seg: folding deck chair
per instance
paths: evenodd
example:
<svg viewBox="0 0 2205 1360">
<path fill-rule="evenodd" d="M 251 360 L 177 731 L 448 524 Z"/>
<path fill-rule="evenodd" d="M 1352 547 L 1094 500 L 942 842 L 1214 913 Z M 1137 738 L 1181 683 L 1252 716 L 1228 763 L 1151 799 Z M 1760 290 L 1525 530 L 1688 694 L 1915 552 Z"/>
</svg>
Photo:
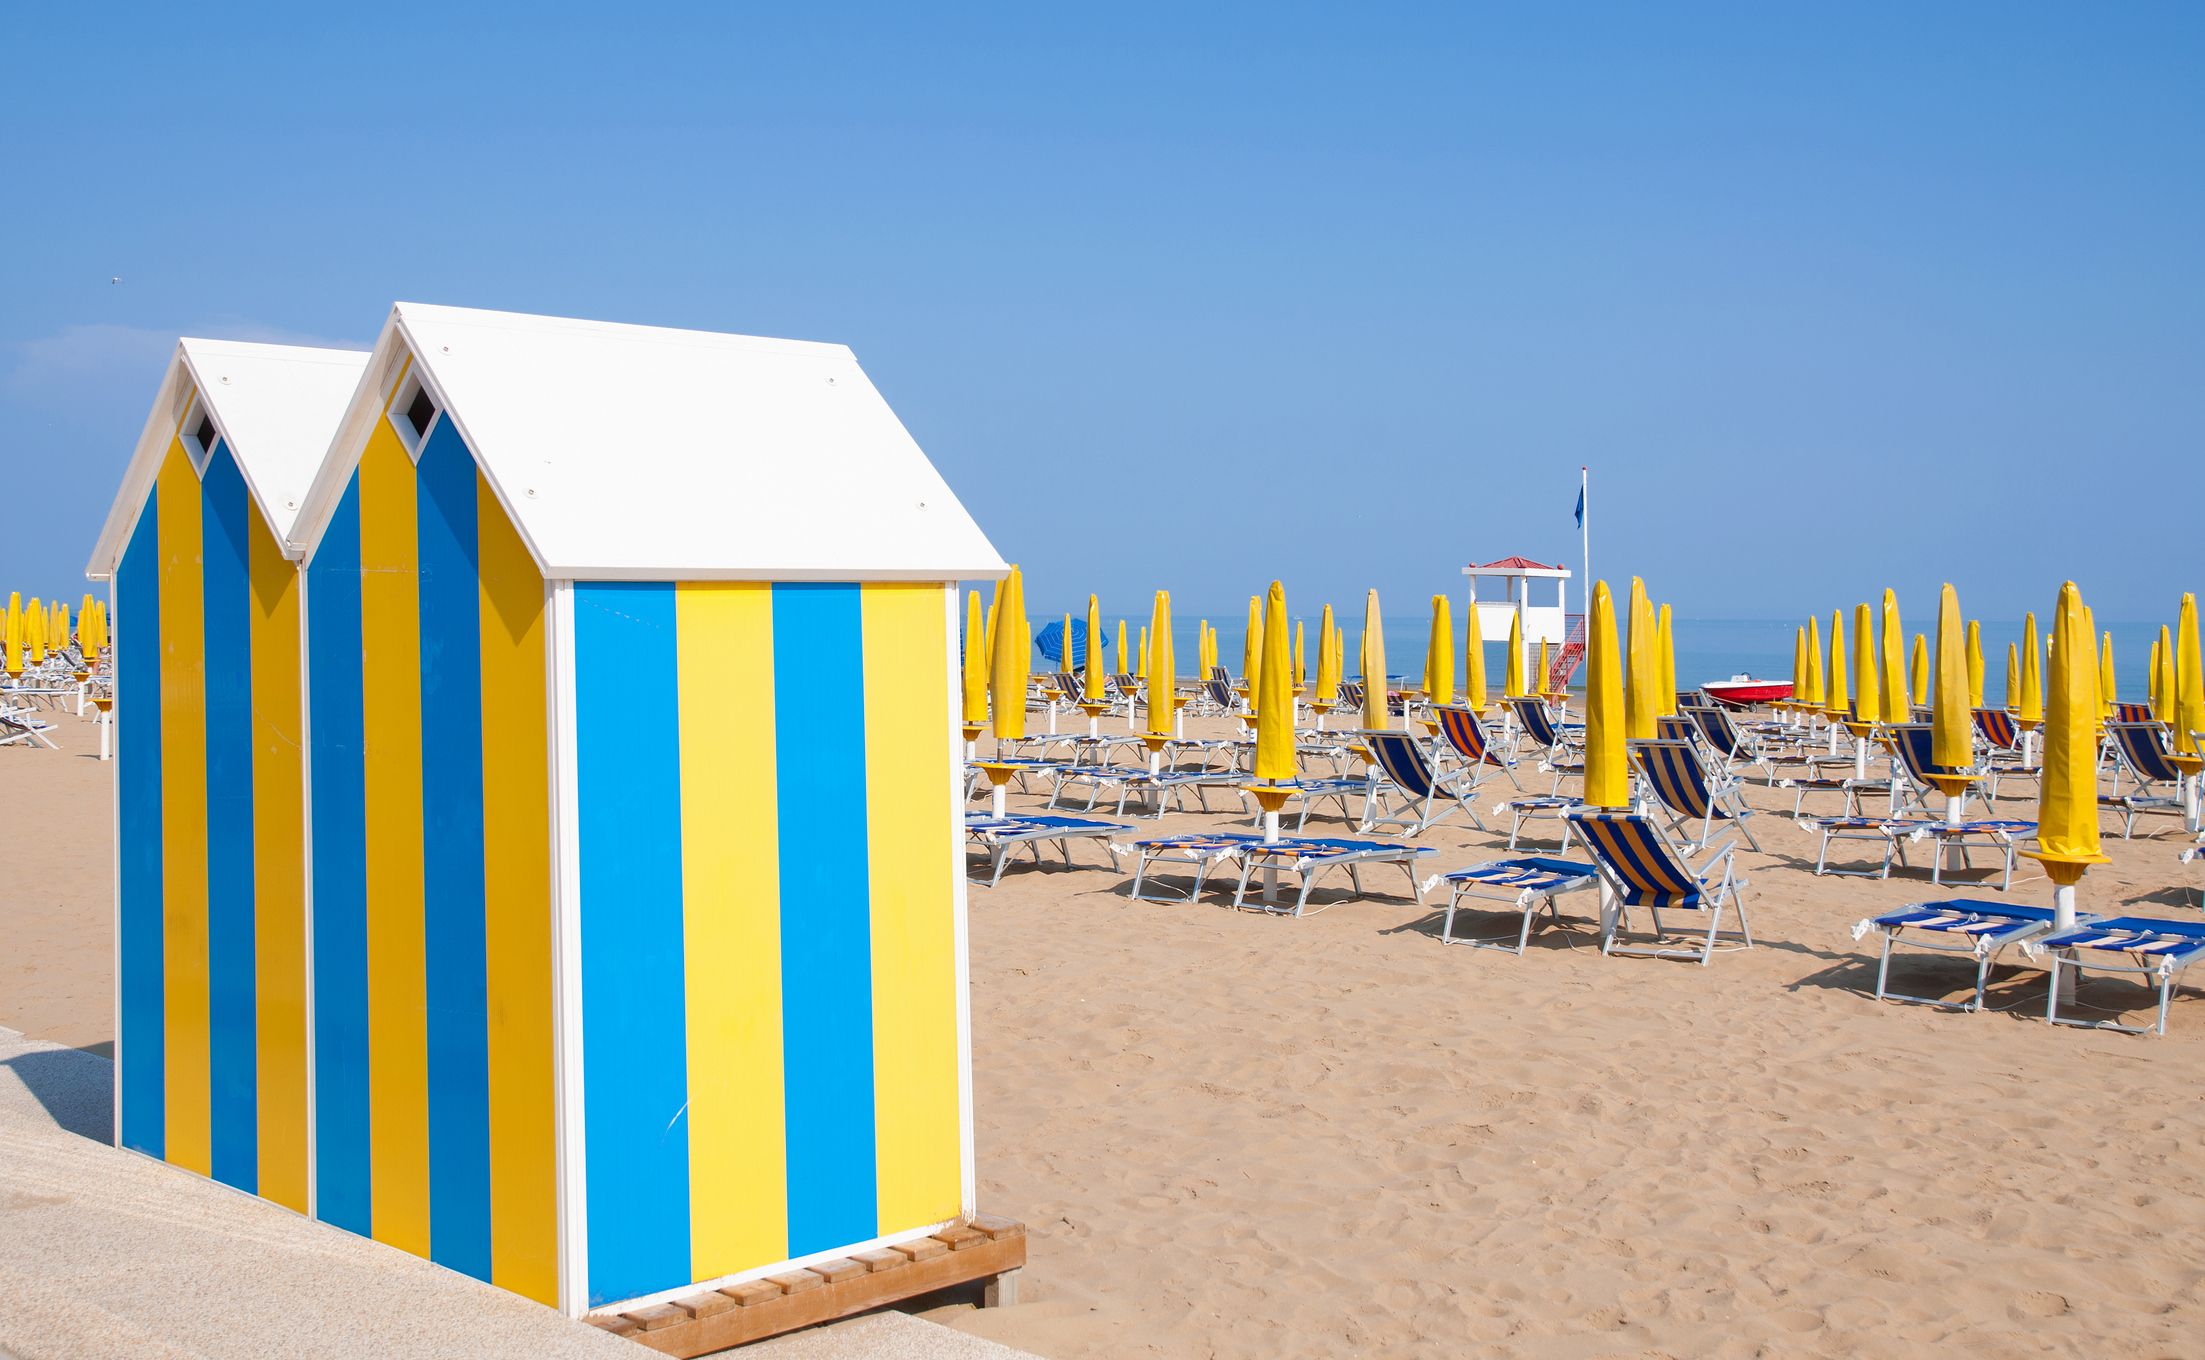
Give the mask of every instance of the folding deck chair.
<svg viewBox="0 0 2205 1360">
<path fill-rule="evenodd" d="M 2052 983 L 2048 991 L 2046 1017 L 2051 1023 L 2132 1033 L 2165 1033 L 2172 994 L 2181 974 L 2205 952 L 2205 923 L 2181 922 L 2142 917 L 2112 917 L 2078 924 L 2072 929 L 2052 934 L 2023 946 L 2033 956 L 2050 958 Z M 2159 995 L 2155 1025 L 2148 1028 L 2121 1025 L 2108 1020 L 2091 1021 L 2062 1016 L 2058 1013 L 2061 969 L 2073 967 L 2079 980 L 2085 967 L 2083 950 L 2095 955 L 2126 955 L 2131 961 L 2124 965 L 2094 959 L 2087 966 L 2098 971 L 2138 975 L 2157 983 Z"/>
<path fill-rule="evenodd" d="M 2114 743 L 2119 764 L 2137 781 L 2134 792 L 2099 796 L 2100 808 L 2117 809 L 2124 814 L 2123 839 L 2132 839 L 2135 820 L 2140 812 L 2182 812 L 2181 782 L 2185 775 L 2171 757 L 2164 724 L 2156 722 L 2115 722 L 2106 723 L 2106 731 Z M 2171 795 L 2152 792 L 2162 784 L 2175 790 Z"/>
<path fill-rule="evenodd" d="M 2051 933 L 2054 917 L 2051 909 L 1973 899 L 1918 903 L 1857 922 L 1852 931 L 1856 942 L 1872 930 L 1882 936 L 1875 998 L 1969 1011 L 1982 1010 L 1989 971 L 2001 951 Z M 1887 985 L 1888 968 L 1895 946 L 1972 956 L 1977 966 L 1972 1001 L 1962 1002 L 1890 992 Z M 1913 939 L 1907 933 L 1912 931 L 1928 938 Z"/>
<path fill-rule="evenodd" d="M 53 729 L 52 723 L 32 715 L 27 708 L 0 709 L 0 746 L 15 744 L 42 745 L 49 749 L 58 750 L 58 746 L 49 734 Z"/>
<path fill-rule="evenodd" d="M 1427 890 L 1437 882 L 1450 884 L 1450 893 L 1445 909 L 1441 941 L 1502 950 L 1523 956 L 1536 918 L 1543 911 L 1555 926 L 1562 925 L 1557 899 L 1567 893 L 1596 887 L 1599 875 L 1594 865 L 1544 857 L 1529 857 L 1481 863 L 1441 875 L 1425 885 Z M 1451 933 L 1455 917 L 1465 898 L 1506 903 L 1521 915 L 1521 923 L 1511 946 L 1506 935 L 1458 938 Z"/>
<path fill-rule="evenodd" d="M 1361 734 L 1384 778 L 1373 780 L 1370 806 L 1361 825 L 1366 832 L 1382 827 L 1402 827 L 1407 835 L 1416 836 L 1455 811 L 1462 811 L 1480 831 L 1486 829 L 1465 793 L 1475 786 L 1475 770 L 1463 770 L 1442 774 L 1436 770 L 1416 737 L 1406 731 L 1380 730 Z"/>
<path fill-rule="evenodd" d="M 980 851 L 987 866 L 987 878 L 970 878 L 971 883 L 996 886 L 1013 852 L 1023 846 L 1038 865 L 1043 859 L 1042 846 L 1053 841 L 1061 852 L 1067 869 L 1074 866 L 1069 844 L 1076 839 L 1103 840 L 1107 852 L 1112 834 L 1133 829 L 1114 822 L 1046 815 L 1028 815 L 999 818 L 967 815 L 965 825 L 969 848 Z"/>
<path fill-rule="evenodd" d="M 1706 965 L 1719 948 L 1751 948 L 1753 941 L 1742 894 L 1749 881 L 1738 874 L 1734 862 L 1736 843 L 1726 845 L 1702 867 L 1695 870 L 1650 818 L 1633 812 L 1605 809 L 1584 809 L 1572 818 L 1605 883 L 1615 895 L 1617 906 L 1614 922 L 1604 924 L 1603 953 L 1687 959 Z M 1686 936 L 1687 944 L 1663 944 L 1671 935 L 1662 924 L 1661 912 L 1701 912 L 1707 919 L 1707 931 Z M 1646 906 L 1652 923 L 1651 942 L 1641 945 L 1618 943 L 1627 926 L 1631 907 Z M 1742 945 L 1718 946 L 1724 910 L 1735 906 Z"/>
<path fill-rule="evenodd" d="M 1680 712 L 1697 726 L 1701 741 L 1720 757 L 1722 770 L 1727 773 L 1733 772 L 1741 762 L 1759 767 L 1765 779 L 1773 781 L 1778 757 L 1757 738 L 1739 727 L 1732 719 L 1728 710 L 1718 703 L 1680 705 Z"/>
<path fill-rule="evenodd" d="M 2009 775 L 2030 778 L 2041 778 L 2042 764 L 2028 764 L 2024 759 L 2022 734 L 2013 716 L 2001 708 L 1978 708 L 1973 710 L 1974 731 L 1984 755 L 1983 762 L 1986 791 L 1995 800 L 1999 778 Z"/>
<path fill-rule="evenodd" d="M 1558 723 L 1544 700 L 1537 697 L 1518 697 L 1510 700 L 1518 726 L 1518 745 L 1527 738 L 1542 751 L 1541 765 L 1556 774 L 1556 788 L 1564 774 L 1581 774 L 1583 770 L 1581 752 L 1583 729 L 1581 724 Z"/>
<path fill-rule="evenodd" d="M 1706 850 L 1724 822 L 1734 827 L 1755 851 L 1761 850 L 1746 821 L 1753 815 L 1736 778 L 1710 778 L 1693 743 L 1671 739 L 1652 739 L 1626 743 L 1639 772 L 1642 785 L 1670 815 L 1671 829 L 1688 838 L 1685 851 L 1694 856 Z M 1700 836 L 1691 839 L 1687 823 L 1695 819 L 1700 821 Z"/>
<path fill-rule="evenodd" d="M 1432 849 L 1387 842 L 1315 837 L 1291 837 L 1268 843 L 1258 839 L 1242 846 L 1240 876 L 1233 903 L 1235 907 L 1253 906 L 1276 914 L 1304 915 L 1308 896 L 1324 872 L 1346 868 L 1356 896 L 1366 895 L 1360 869 L 1370 865 L 1398 864 L 1407 873 L 1413 900 L 1422 904 L 1422 889 L 1415 872 L 1417 858 L 1437 852 Z M 1265 870 L 1296 874 L 1300 884 L 1291 908 L 1281 904 L 1246 901 L 1250 877 Z"/>
<path fill-rule="evenodd" d="M 1499 770 L 1520 790 L 1522 786 L 1515 773 L 1515 762 L 1494 750 L 1480 718 L 1476 712 L 1464 705 L 1431 705 L 1430 712 L 1447 747 L 1472 775 L 1466 796 L 1480 784 L 1487 770 Z"/>
</svg>

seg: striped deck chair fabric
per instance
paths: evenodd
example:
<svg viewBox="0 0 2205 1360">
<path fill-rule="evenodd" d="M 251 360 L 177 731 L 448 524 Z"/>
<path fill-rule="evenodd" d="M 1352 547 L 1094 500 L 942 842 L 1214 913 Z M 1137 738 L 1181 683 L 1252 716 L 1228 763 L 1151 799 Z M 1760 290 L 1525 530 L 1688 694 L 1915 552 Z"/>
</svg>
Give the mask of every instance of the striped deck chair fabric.
<svg viewBox="0 0 2205 1360">
<path fill-rule="evenodd" d="M 1634 812 L 1588 808 L 1573 815 L 1577 830 L 1619 906 L 1613 921 L 1604 925 L 1603 953 L 1688 959 L 1705 966 L 1719 948 L 1750 948 L 1753 943 L 1743 897 L 1748 880 L 1736 872 L 1736 844 L 1726 845 L 1702 868 L 1693 868 L 1650 818 Z M 1706 931 L 1679 935 L 1667 930 L 1661 912 L 1704 912 Z M 1645 907 L 1653 923 L 1647 944 L 1623 942 L 1632 907 Z M 1738 930 L 1722 931 L 1723 913 L 1731 908 L 1738 913 Z M 1740 937 L 1741 944 L 1721 947 L 1717 942 L 1726 932 Z"/>
<path fill-rule="evenodd" d="M 2154 721 L 2150 703 L 2128 701 L 2116 701 L 2110 721 L 2138 723 Z"/>
<path fill-rule="evenodd" d="M 1418 739 L 1405 731 L 1391 730 L 1365 733 L 1364 739 L 1382 778 L 1374 782 L 1371 801 L 1361 829 L 1368 831 L 1381 827 L 1399 827 L 1413 837 L 1456 811 L 1463 812 L 1480 831 L 1487 829 L 1465 794 L 1475 770 L 1442 774 L 1435 768 Z"/>
<path fill-rule="evenodd" d="M 1929 795 L 1936 792 L 1929 776 L 1952 774 L 1968 776 L 1988 806 L 1996 803 L 1981 767 L 1950 768 L 1933 763 L 1933 726 L 1922 723 L 1891 724 L 1886 730 L 1893 758 L 1894 794 L 1892 808 L 1895 815 L 1911 808 L 1929 811 Z"/>
<path fill-rule="evenodd" d="M 1337 706 L 1360 711 L 1366 700 L 1366 690 L 1362 683 L 1342 680 L 1337 687 Z"/>
<path fill-rule="evenodd" d="M 2118 917 L 2094 920 L 2025 944 L 2025 952 L 2050 961 L 2052 973 L 2045 1018 L 2052 1023 L 2133 1033 L 2165 1033 L 2173 991 L 2182 972 L 2205 953 L 2205 923 L 2181 922 L 2142 917 Z M 2059 1015 L 2061 970 L 2073 967 L 2079 980 L 2085 969 L 2142 976 L 2148 985 L 2157 984 L 2158 1000 L 2155 1024 L 2149 1027 L 2126 1026 L 2107 1020 L 2085 1020 Z M 2114 956 L 2126 957 L 2126 964 L 2107 961 Z"/>
<path fill-rule="evenodd" d="M 1520 790 L 1522 786 L 1515 773 L 1515 762 L 1495 751 L 1478 714 L 1464 705 L 1432 705 L 1430 711 L 1446 744 L 1466 765 L 1473 774 L 1469 787 L 1474 788 L 1488 769 L 1498 769 Z"/>
<path fill-rule="evenodd" d="M 2011 946 L 2025 943 L 2050 932 L 2055 918 L 2052 909 L 1973 899 L 1950 900 L 1918 903 L 1857 922 L 1852 935 L 1857 941 L 1872 931 L 1882 936 L 1875 997 L 1878 1001 L 1891 1000 L 1976 1012 L 1983 1008 L 1989 970 L 2000 952 Z M 1969 955 L 1977 965 L 1972 999 L 1964 1002 L 1892 992 L 1888 987 L 1888 971 L 1894 948 L 1900 945 L 1932 951 Z"/>
<path fill-rule="evenodd" d="M 1773 780 L 1776 760 L 1771 752 L 1737 725 L 1728 711 L 1721 704 L 1708 703 L 1681 706 L 1681 711 L 1698 727 L 1700 740 L 1720 758 L 1725 772 L 1734 769 L 1741 761 L 1761 768 L 1765 778 Z"/>
<path fill-rule="evenodd" d="M 1658 739 L 1628 743 L 1644 788 L 1671 814 L 1672 829 L 1688 837 L 1685 850 L 1694 856 L 1707 849 L 1722 823 L 1730 823 L 1757 852 L 1760 848 L 1746 821 L 1753 815 L 1735 778 L 1712 777 L 1702 763 L 1698 749 L 1689 741 Z M 1700 824 L 1699 836 L 1691 838 L 1687 824 L 1696 819 Z"/>
<path fill-rule="evenodd" d="M 2181 792 L 2184 773 L 2171 757 L 2163 723 L 2151 722 L 2109 722 L 2105 729 L 2114 743 L 2119 764 L 2136 782 L 2136 787 L 2129 793 L 2100 796 L 2100 806 L 2124 814 L 2123 839 L 2131 839 L 2137 815 L 2144 812 L 2183 812 Z M 2156 791 L 2162 787 L 2173 790 L 2170 794 Z"/>
</svg>

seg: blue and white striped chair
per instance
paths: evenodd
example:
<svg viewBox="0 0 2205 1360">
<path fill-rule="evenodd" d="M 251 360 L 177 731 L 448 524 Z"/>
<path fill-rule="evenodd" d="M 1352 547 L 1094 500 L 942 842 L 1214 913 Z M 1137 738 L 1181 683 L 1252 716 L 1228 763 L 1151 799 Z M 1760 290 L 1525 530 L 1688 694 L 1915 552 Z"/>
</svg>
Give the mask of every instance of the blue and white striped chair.
<svg viewBox="0 0 2205 1360">
<path fill-rule="evenodd" d="M 1107 852 L 1111 835 L 1133 829 L 1118 823 L 1090 819 L 1038 814 L 997 818 L 967 814 L 965 825 L 969 847 L 981 853 L 987 870 L 985 878 L 970 878 L 972 883 L 996 887 L 1013 852 L 1023 847 L 1038 865 L 1043 862 L 1042 846 L 1053 842 L 1061 852 L 1066 868 L 1075 867 L 1069 844 L 1078 839 L 1102 840 Z"/>
<path fill-rule="evenodd" d="M 2181 790 L 2184 773 L 2174 760 L 2167 739 L 2165 725 L 2156 721 L 2106 723 L 2107 734 L 2113 740 L 2120 765 L 2136 782 L 2132 792 L 2100 796 L 2100 807 L 2124 813 L 2123 839 L 2132 838 L 2136 817 L 2143 812 L 2182 812 Z M 2155 792 L 2162 787 L 2173 790 L 2169 793 Z"/>
<path fill-rule="evenodd" d="M 1475 770 L 1460 770 L 1443 774 L 1434 767 L 1418 738 L 1402 730 L 1380 730 L 1360 734 L 1375 760 L 1380 777 L 1372 781 L 1371 800 L 1361 827 L 1365 832 L 1383 827 L 1399 827 L 1409 836 L 1417 835 L 1454 812 L 1463 812 L 1478 830 L 1486 829 L 1466 795 L 1475 785 Z"/>
<path fill-rule="evenodd" d="M 2033 956 L 2049 958 L 2052 973 L 2045 1016 L 2050 1023 L 2164 1035 L 2173 991 L 2183 971 L 2205 953 L 2205 923 L 2181 922 L 2141 917 L 2115 917 L 2090 921 L 2028 943 L 2024 949 Z M 2085 968 L 2084 957 L 2093 959 L 2086 967 L 2100 971 L 2139 975 L 2158 986 L 2157 1022 L 2151 1027 L 2126 1026 L 2107 1020 L 2083 1020 L 2059 1015 L 2061 970 L 2073 967 L 2079 979 Z M 2110 956 L 2127 957 L 2128 964 L 2103 961 Z"/>
<path fill-rule="evenodd" d="M 1597 886 L 1600 871 L 1593 865 L 1545 857 L 1526 857 L 1481 863 L 1441 875 L 1433 881 L 1450 885 L 1450 894 L 1445 909 L 1441 941 L 1503 950 L 1522 957 L 1537 915 L 1544 911 L 1554 925 L 1562 925 L 1557 899 L 1564 894 Z M 1469 937 L 1458 940 L 1452 933 L 1456 915 L 1465 898 L 1506 903 L 1522 917 L 1512 946 L 1508 936 Z"/>
<path fill-rule="evenodd" d="M 2054 919 L 2052 909 L 1973 899 L 1955 899 L 1915 904 L 1860 921 L 1852 930 L 1856 941 L 1873 931 L 1882 939 L 1875 998 L 1977 1012 L 1983 1007 L 1988 973 L 2000 952 L 2050 933 Z M 1938 952 L 1970 955 L 1977 965 L 1972 1000 L 1964 1002 L 1890 992 L 1886 979 L 1894 948 L 1901 945 Z"/>
<path fill-rule="evenodd" d="M 1617 903 L 1615 918 L 1604 929 L 1603 953 L 1689 959 L 1704 966 L 1719 949 L 1751 948 L 1753 941 L 1742 895 L 1749 882 L 1735 870 L 1735 843 L 1725 846 L 1704 865 L 1695 869 L 1649 817 L 1634 812 L 1606 809 L 1586 809 L 1573 814 L 1573 823 Z M 1644 945 L 1618 942 L 1628 925 L 1630 908 L 1645 906 L 1652 921 L 1651 940 Z M 1662 912 L 1703 914 L 1707 929 L 1675 935 L 1664 927 Z M 1724 911 L 1736 908 L 1739 944 L 1720 947 Z"/>
<path fill-rule="evenodd" d="M 1687 837 L 1686 852 L 1695 856 L 1706 850 L 1716 835 L 1727 826 L 1735 829 L 1756 852 L 1761 848 L 1746 823 L 1752 814 L 1735 777 L 1711 777 L 1694 744 L 1670 738 L 1628 742 L 1631 757 L 1638 770 L 1642 787 L 1671 817 L 1671 829 Z M 1696 819 L 1700 824 L 1699 836 L 1691 838 L 1688 823 Z"/>
</svg>

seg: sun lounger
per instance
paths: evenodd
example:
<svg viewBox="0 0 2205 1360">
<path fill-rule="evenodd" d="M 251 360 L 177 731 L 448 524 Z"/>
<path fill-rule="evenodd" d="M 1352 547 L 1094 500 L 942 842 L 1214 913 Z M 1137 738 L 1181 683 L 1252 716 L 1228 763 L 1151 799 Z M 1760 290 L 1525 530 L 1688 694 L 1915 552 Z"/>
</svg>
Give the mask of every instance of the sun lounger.
<svg viewBox="0 0 2205 1360">
<path fill-rule="evenodd" d="M 969 847 L 981 851 L 988 871 L 985 879 L 971 878 L 972 883 L 996 886 L 1013 852 L 1022 847 L 1040 864 L 1044 845 L 1055 843 L 1069 869 L 1074 863 L 1069 846 L 1073 840 L 1103 840 L 1107 851 L 1110 836 L 1132 829 L 1121 824 L 1097 820 L 1047 815 L 1030 815 L 999 818 L 967 816 L 965 824 Z"/>
<path fill-rule="evenodd" d="M 1442 943 L 1459 943 L 1504 950 L 1520 957 L 1525 952 L 1535 919 L 1543 910 L 1555 925 L 1561 925 L 1557 899 L 1566 893 L 1597 887 L 1599 872 L 1593 865 L 1549 858 L 1529 857 L 1480 863 L 1439 876 L 1433 881 L 1450 884 L 1441 937 Z M 1522 918 L 1512 946 L 1505 935 L 1457 939 L 1452 933 L 1455 917 L 1465 898 L 1509 904 Z"/>
<path fill-rule="evenodd" d="M 1271 842 L 1256 840 L 1244 845 L 1241 855 L 1241 873 L 1234 899 L 1235 907 L 1250 906 L 1279 914 L 1304 915 L 1309 894 L 1324 873 L 1337 869 L 1346 869 L 1356 896 L 1367 895 L 1360 873 L 1364 867 L 1376 865 L 1399 865 L 1408 876 L 1412 898 L 1421 905 L 1423 891 L 1415 872 L 1417 858 L 1435 853 L 1433 849 L 1388 842 L 1315 837 L 1290 837 Z M 1291 908 L 1263 900 L 1248 902 L 1247 892 L 1251 876 L 1271 872 L 1295 874 L 1300 882 Z"/>
<path fill-rule="evenodd" d="M 1970 1011 L 1982 1009 L 1989 970 L 2001 951 L 2049 933 L 2053 927 L 2052 909 L 1972 899 L 1919 903 L 1857 922 L 1852 933 L 1856 941 L 1873 931 L 1882 936 L 1875 998 Z M 1888 968 L 1894 949 L 1903 944 L 1910 948 L 1969 955 L 1976 961 L 1976 976 L 1972 999 L 1968 1003 L 1890 992 L 1887 985 Z"/>
<path fill-rule="evenodd" d="M 2036 822 L 2016 819 L 1982 819 L 1953 823 L 1932 820 L 1911 822 L 1905 834 L 1914 842 L 1933 841 L 1938 847 L 1932 863 L 1932 883 L 1941 887 L 1941 876 L 1948 853 L 1958 850 L 1963 868 L 1970 867 L 1968 856 L 1971 841 L 1985 841 L 1993 852 L 2002 855 L 2004 866 L 2000 890 L 2009 889 L 2015 865 L 2016 842 L 2033 836 L 2038 828 Z"/>
<path fill-rule="evenodd" d="M 1139 857 L 1129 894 L 1132 899 L 1146 901 L 1197 900 L 1207 879 L 1217 865 L 1240 856 L 1249 843 L 1261 840 L 1260 836 L 1244 833 L 1192 833 L 1136 840 L 1133 847 Z M 1153 868 L 1169 864 L 1186 864 L 1194 870 L 1193 884 L 1182 899 L 1161 899 L 1144 896 L 1142 889 Z"/>
<path fill-rule="evenodd" d="M 1299 801 L 1294 830 L 1298 834 L 1306 824 L 1307 819 L 1315 805 L 1330 799 L 1337 807 L 1342 820 L 1352 826 L 1361 826 L 1371 786 L 1368 778 L 1356 777 L 1308 778 L 1277 784 L 1272 787 L 1288 790 Z"/>
<path fill-rule="evenodd" d="M 1571 812 L 1584 806 L 1582 798 L 1556 794 L 1517 798 L 1495 805 L 1495 813 L 1510 815 L 1512 822 L 1507 847 L 1512 851 L 1518 848 L 1518 841 L 1525 822 L 1542 817 L 1550 817 L 1562 822 L 1559 850 L 1567 851 L 1572 834 L 1568 818 Z"/>
<path fill-rule="evenodd" d="M 1695 869 L 1650 818 L 1634 812 L 1588 808 L 1573 815 L 1574 824 L 1616 900 L 1616 915 L 1604 928 L 1603 953 L 1693 960 L 1704 966 L 1719 948 L 1750 948 L 1753 942 L 1742 895 L 1749 882 L 1735 871 L 1735 842 L 1725 846 L 1703 866 Z M 1704 933 L 1692 932 L 1679 944 L 1664 943 L 1673 937 L 1661 921 L 1663 911 L 1703 914 L 1708 924 Z M 1642 945 L 1619 942 L 1628 925 L 1630 908 L 1644 905 L 1652 920 L 1651 942 Z M 1736 908 L 1740 945 L 1719 946 L 1724 911 Z"/>
<path fill-rule="evenodd" d="M 1797 818 L 1797 825 L 1821 837 L 1815 875 L 1876 877 L 1887 880 L 1893 858 L 1905 863 L 1904 838 L 1922 823 L 1922 819 L 1844 815 L 1832 817 Z M 1859 841 L 1881 846 L 1882 852 L 1878 866 L 1875 870 L 1838 869 L 1827 866 L 1832 841 Z"/>
<path fill-rule="evenodd" d="M 1629 753 L 1639 772 L 1642 786 L 1670 816 L 1671 830 L 1687 838 L 1686 853 L 1696 855 L 1706 850 L 1715 836 L 1725 825 L 1735 828 L 1755 851 L 1761 849 L 1746 822 L 1752 815 L 1736 777 L 1710 775 L 1693 743 L 1669 739 L 1657 739 L 1628 742 Z M 1696 819 L 1700 824 L 1700 835 L 1691 838 L 1688 823 Z"/>
<path fill-rule="evenodd" d="M 1128 800 L 1138 794 L 1150 801 L 1150 817 L 1161 817 L 1167 798 L 1184 808 L 1183 793 L 1192 789 L 1202 810 L 1208 811 L 1206 789 L 1214 787 L 1230 787 L 1244 777 L 1234 770 L 1186 770 L 1164 769 L 1152 774 L 1146 767 L 1104 764 L 1061 768 L 1048 806 L 1052 811 L 1062 806 L 1068 788 L 1075 785 L 1085 787 L 1088 798 L 1080 811 L 1093 811 L 1107 791 L 1116 791 L 1116 816 L 1124 816 Z"/>
<path fill-rule="evenodd" d="M 2039 939 L 2023 946 L 2032 956 L 2049 958 L 2052 973 L 2045 1018 L 2054 1024 L 2164 1035 L 2174 987 L 2187 967 L 2205 953 L 2205 923 L 2179 922 L 2142 917 L 2118 917 L 2094 920 Z M 2059 1015 L 2061 970 L 2073 967 L 2079 979 L 2086 966 L 2097 971 L 2137 975 L 2157 984 L 2159 993 L 2156 1023 L 2148 1028 L 2121 1025 L 2107 1020 L 2085 1020 Z M 2127 963 L 2107 962 L 2112 956 L 2126 956 Z"/>
</svg>

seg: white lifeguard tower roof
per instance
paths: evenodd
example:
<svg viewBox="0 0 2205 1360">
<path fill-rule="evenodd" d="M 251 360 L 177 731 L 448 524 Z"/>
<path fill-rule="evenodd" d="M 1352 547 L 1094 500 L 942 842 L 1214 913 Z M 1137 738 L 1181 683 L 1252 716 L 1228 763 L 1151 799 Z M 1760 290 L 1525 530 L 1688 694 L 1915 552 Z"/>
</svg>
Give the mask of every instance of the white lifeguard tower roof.
<svg viewBox="0 0 2205 1360">
<path fill-rule="evenodd" d="M 317 545 L 406 363 L 456 427 L 547 579 L 937 581 L 1001 577 L 1008 567 L 844 345 L 407 303 L 395 305 L 300 515 L 297 536 L 305 552 Z"/>
<path fill-rule="evenodd" d="M 187 337 L 179 340 L 86 569 L 91 579 L 106 579 L 116 567 L 195 392 L 239 468 L 251 496 L 287 555 L 295 556 L 288 543 L 308 489 L 369 360 L 368 352 Z"/>
</svg>

